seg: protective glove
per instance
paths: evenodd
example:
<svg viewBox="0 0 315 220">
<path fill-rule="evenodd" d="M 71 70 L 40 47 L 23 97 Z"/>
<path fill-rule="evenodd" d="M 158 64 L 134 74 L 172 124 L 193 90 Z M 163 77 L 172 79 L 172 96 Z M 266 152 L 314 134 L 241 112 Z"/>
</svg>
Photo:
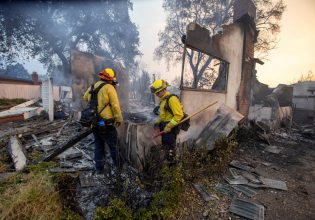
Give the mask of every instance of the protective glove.
<svg viewBox="0 0 315 220">
<path fill-rule="evenodd" d="M 154 125 L 154 129 L 159 129 L 159 122 L 155 122 Z"/>
<path fill-rule="evenodd" d="M 168 133 L 171 132 L 172 128 L 170 125 L 171 124 L 167 124 L 164 129 L 163 131 L 164 133 Z"/>
<path fill-rule="evenodd" d="M 119 127 L 121 124 L 121 122 L 116 121 L 115 123 L 115 127 Z"/>
</svg>

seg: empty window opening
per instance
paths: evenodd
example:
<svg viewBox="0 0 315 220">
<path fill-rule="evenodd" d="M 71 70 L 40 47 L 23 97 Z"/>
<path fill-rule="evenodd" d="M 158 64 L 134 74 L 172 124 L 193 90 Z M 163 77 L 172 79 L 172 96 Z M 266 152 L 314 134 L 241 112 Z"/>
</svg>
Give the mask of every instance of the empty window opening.
<svg viewBox="0 0 315 220">
<path fill-rule="evenodd" d="M 182 88 L 186 89 L 209 90 L 213 90 L 221 92 L 225 92 L 226 91 L 228 75 L 228 64 L 226 61 L 220 60 L 204 53 L 196 51 L 191 49 L 187 49 L 184 66 Z"/>
</svg>

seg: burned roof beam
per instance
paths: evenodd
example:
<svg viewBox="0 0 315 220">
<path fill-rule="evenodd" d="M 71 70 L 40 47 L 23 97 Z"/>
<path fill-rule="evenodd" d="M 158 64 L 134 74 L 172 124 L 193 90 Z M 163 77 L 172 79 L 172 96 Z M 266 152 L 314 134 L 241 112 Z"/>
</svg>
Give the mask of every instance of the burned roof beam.
<svg viewBox="0 0 315 220">
<path fill-rule="evenodd" d="M 50 161 L 63 152 L 77 143 L 84 138 L 88 136 L 88 135 L 92 133 L 92 129 L 88 129 L 78 134 L 77 136 L 73 137 L 68 141 L 64 143 L 57 147 L 57 149 L 49 155 L 43 158 L 41 161 L 47 162 Z"/>
</svg>

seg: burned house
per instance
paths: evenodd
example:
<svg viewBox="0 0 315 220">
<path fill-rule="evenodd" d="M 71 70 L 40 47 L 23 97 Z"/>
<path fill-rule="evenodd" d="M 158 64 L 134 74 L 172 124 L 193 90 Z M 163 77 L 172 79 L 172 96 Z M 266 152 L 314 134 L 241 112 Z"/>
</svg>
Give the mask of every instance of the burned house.
<svg viewBox="0 0 315 220">
<path fill-rule="evenodd" d="M 181 132 L 178 139 L 182 142 L 193 140 L 199 146 L 206 145 L 209 150 L 213 149 L 213 142 L 220 136 L 229 134 L 233 128 L 237 126 L 238 122 L 248 115 L 250 103 L 252 80 L 256 62 L 259 62 L 254 57 L 254 47 L 258 34 L 255 24 L 256 7 L 250 0 L 235 1 L 233 23 L 222 27 L 223 30 L 212 36 L 208 30 L 193 22 L 187 26 L 187 31 L 186 35 L 183 39 L 185 48 L 202 53 L 206 56 L 211 57 L 211 61 L 209 65 L 211 69 L 216 69 L 216 77 L 209 85 L 199 85 L 194 82 L 188 84 L 192 79 L 192 69 L 187 68 L 184 53 L 183 62 L 183 67 L 181 79 L 181 88 L 180 97 L 186 112 L 190 115 L 212 103 L 214 105 L 191 119 L 191 128 L 186 132 Z M 146 155 L 150 152 L 150 148 L 159 143 L 159 137 L 152 140 L 153 132 L 153 125 L 147 124 L 140 124 L 128 125 L 126 141 L 123 148 L 126 149 L 128 161 L 136 167 L 143 167 Z"/>
<path fill-rule="evenodd" d="M 121 64 L 110 59 L 104 57 L 98 56 L 88 53 L 81 52 L 76 50 L 71 50 L 71 64 L 72 80 L 73 102 L 73 111 L 81 111 L 84 106 L 83 97 L 84 93 L 89 86 L 96 82 L 98 78 L 97 73 L 107 67 L 115 69 L 119 86 L 117 91 L 120 98 L 120 102 L 122 109 L 126 111 L 128 105 L 129 91 L 129 79 L 127 71 Z"/>
<path fill-rule="evenodd" d="M 243 117 L 248 115 L 253 74 L 257 59 L 254 58 L 254 45 L 258 34 L 255 24 L 255 17 L 256 11 L 255 6 L 250 0 L 242 1 L 235 1 L 233 23 L 223 26 L 221 31 L 211 36 L 208 30 L 195 23 L 191 23 L 187 27 L 186 37 L 184 42 L 185 48 L 199 52 L 211 58 L 209 65 L 211 69 L 216 69 L 214 80 L 208 85 L 197 85 L 190 86 L 184 83 L 191 80 L 191 69 L 185 67 L 182 72 L 180 97 L 186 112 L 190 115 L 210 104 L 215 103 L 209 108 L 191 119 L 191 128 L 187 131 L 180 134 L 178 140 L 183 143 L 189 139 L 195 141 L 198 146 L 206 145 L 209 150 L 213 149 L 213 141 L 223 135 L 228 135 Z M 118 92 L 122 109 L 125 114 L 125 122 L 119 129 L 119 141 L 121 156 L 136 168 L 142 169 L 145 165 L 145 159 L 153 146 L 159 145 L 161 139 L 153 138 L 154 130 L 152 125 L 154 121 L 154 116 L 150 115 L 146 117 L 136 117 L 128 107 L 129 97 L 129 81 L 127 70 L 120 64 L 106 58 L 73 50 L 71 54 L 71 60 L 73 103 L 72 102 L 73 111 L 81 111 L 84 106 L 82 97 L 86 89 L 97 80 L 97 72 L 106 67 L 111 67 L 116 70 L 119 83 Z M 185 66 L 185 53 L 183 61 Z"/>
<path fill-rule="evenodd" d="M 211 144 L 206 140 L 211 137 L 203 136 L 210 132 L 218 132 L 217 136 L 224 135 L 225 130 L 229 133 L 230 129 L 224 129 L 230 125 L 236 126 L 238 121 L 248 114 L 250 102 L 250 95 L 251 83 L 256 60 L 254 57 L 254 44 L 256 41 L 258 32 L 255 25 L 255 19 L 256 9 L 254 5 L 251 1 L 236 1 L 234 7 L 234 12 L 233 23 L 229 25 L 224 25 L 221 32 L 211 36 L 208 30 L 195 23 L 189 24 L 187 28 L 187 34 L 185 42 L 185 46 L 190 49 L 211 56 L 218 67 L 217 76 L 211 88 L 190 88 L 182 84 L 181 91 L 181 97 L 185 110 L 190 114 L 196 111 L 200 108 L 200 103 L 208 103 L 217 101 L 216 105 L 192 119 L 191 128 L 188 132 L 180 135 L 183 142 L 187 137 L 197 139 L 197 143 L 207 143 L 209 149 L 212 149 Z M 183 70 L 182 77 L 182 83 L 185 82 L 185 75 Z"/>
<path fill-rule="evenodd" d="M 271 89 L 256 81 L 255 84 L 256 90 L 253 91 L 253 96 L 251 100 L 251 104 L 248 117 L 251 121 L 261 122 L 268 126 L 272 129 L 276 129 L 285 121 L 292 121 L 292 107 L 293 87 L 288 85 L 280 84 L 275 88 Z"/>
<path fill-rule="evenodd" d="M 313 81 L 306 81 L 308 82 L 303 82 L 297 83 L 293 85 L 293 99 L 292 99 L 294 110 L 293 117 L 294 115 L 294 121 L 299 124 L 310 124 L 315 123 L 315 82 Z"/>
</svg>

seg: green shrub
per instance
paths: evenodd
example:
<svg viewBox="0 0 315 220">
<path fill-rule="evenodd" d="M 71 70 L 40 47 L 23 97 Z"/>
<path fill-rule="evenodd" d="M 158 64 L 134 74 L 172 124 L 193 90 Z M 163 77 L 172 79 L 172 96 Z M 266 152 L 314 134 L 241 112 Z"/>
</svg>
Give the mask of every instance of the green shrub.
<svg viewBox="0 0 315 220">
<path fill-rule="evenodd" d="M 109 206 L 105 207 L 99 207 L 96 209 L 95 218 L 93 219 L 98 220 L 110 220 L 108 219 L 117 220 L 121 219 L 124 220 L 128 220 L 132 219 L 132 211 L 126 206 L 124 202 L 119 199 L 115 198 L 110 201 Z"/>
</svg>

